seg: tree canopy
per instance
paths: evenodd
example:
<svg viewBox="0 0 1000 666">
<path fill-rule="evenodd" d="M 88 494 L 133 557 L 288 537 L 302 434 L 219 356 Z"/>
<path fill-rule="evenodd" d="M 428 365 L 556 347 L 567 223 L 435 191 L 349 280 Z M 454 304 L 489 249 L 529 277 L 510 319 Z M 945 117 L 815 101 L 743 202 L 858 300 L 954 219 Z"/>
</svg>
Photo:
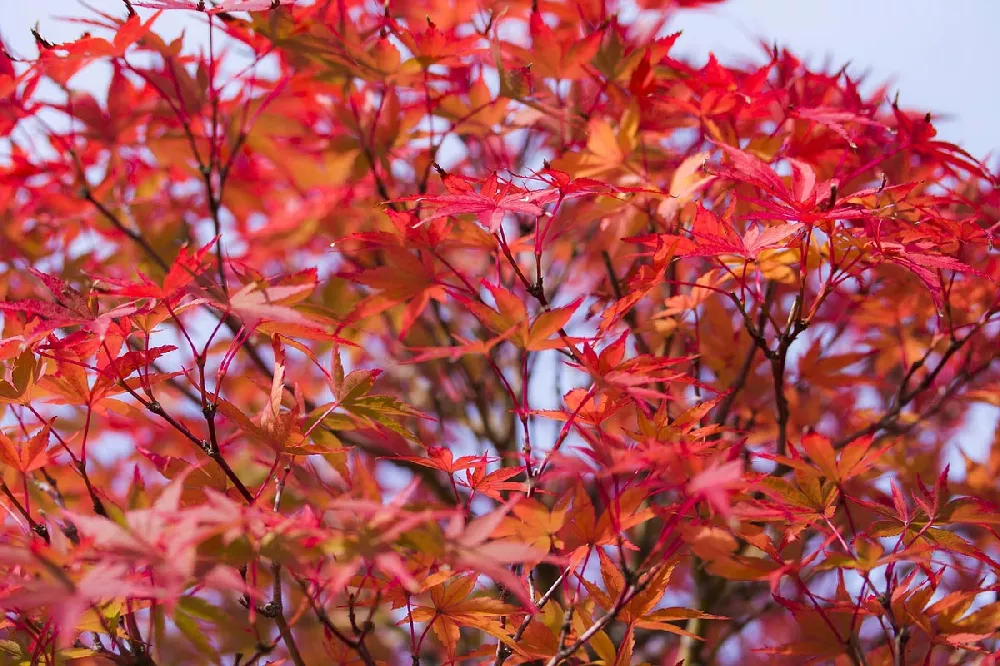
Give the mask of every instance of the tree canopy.
<svg viewBox="0 0 1000 666">
<path fill-rule="evenodd" d="M 837 69 L 813 68 L 780 46 L 763 46 L 744 63 L 678 56 L 674 18 L 712 3 L 695 0 L 319 0 L 124 0 L 89 9 L 77 40 L 55 44 L 36 28 L 37 57 L 0 49 L 0 501 L 0 661 L 5 664 L 152 665 L 684 664 L 992 664 L 1000 621 L 1000 440 L 969 427 L 971 414 L 1000 406 L 997 236 L 1000 175 L 985 162 L 936 136 L 934 114 L 906 108 L 894 91 Z M 189 11 L 208 40 L 165 39 L 156 30 L 162 11 Z M 109 74 L 107 91 L 86 90 L 78 74 L 93 67 Z"/>
</svg>

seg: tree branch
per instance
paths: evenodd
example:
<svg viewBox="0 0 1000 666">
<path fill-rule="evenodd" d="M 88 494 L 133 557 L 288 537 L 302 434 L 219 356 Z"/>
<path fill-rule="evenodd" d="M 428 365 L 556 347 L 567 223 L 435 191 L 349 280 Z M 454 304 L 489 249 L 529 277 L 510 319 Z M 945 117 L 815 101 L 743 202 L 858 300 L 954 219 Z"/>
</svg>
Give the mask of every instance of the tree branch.
<svg viewBox="0 0 1000 666">
<path fill-rule="evenodd" d="M 642 592 L 663 565 L 661 564 L 651 568 L 637 580 L 635 584 L 625 587 L 613 607 L 597 620 L 587 629 L 570 645 L 562 648 L 550 659 L 546 662 L 545 666 L 555 666 L 587 644 L 593 637 L 618 616 L 630 601 Z"/>
</svg>

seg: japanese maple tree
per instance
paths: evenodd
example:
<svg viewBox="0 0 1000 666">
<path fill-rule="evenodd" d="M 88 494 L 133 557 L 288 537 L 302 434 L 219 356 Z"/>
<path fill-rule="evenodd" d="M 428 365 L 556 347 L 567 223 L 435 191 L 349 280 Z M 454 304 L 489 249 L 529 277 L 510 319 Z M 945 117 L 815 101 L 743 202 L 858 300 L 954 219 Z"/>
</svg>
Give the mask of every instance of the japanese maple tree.
<svg viewBox="0 0 1000 666">
<path fill-rule="evenodd" d="M 446 1 L 108 0 L 82 18 L 80 39 L 57 44 L 36 28 L 37 54 L 0 51 L 0 506 L 0 663 L 9 664 L 176 665 L 686 664 L 834 663 L 843 665 L 988 664 L 1000 646 L 1000 440 L 976 428 L 1000 402 L 1000 265 L 994 248 L 1000 211 L 1000 173 L 935 133 L 933 114 L 905 108 L 893 91 L 833 69 L 814 69 L 780 47 L 765 47 L 745 64 L 679 57 L 675 15 L 709 3 L 696 0 L 458 0 Z M 187 38 L 165 39 L 156 23 L 173 10 L 192 19 Z M 82 70 L 107 74 L 105 92 L 80 83 Z"/>
</svg>

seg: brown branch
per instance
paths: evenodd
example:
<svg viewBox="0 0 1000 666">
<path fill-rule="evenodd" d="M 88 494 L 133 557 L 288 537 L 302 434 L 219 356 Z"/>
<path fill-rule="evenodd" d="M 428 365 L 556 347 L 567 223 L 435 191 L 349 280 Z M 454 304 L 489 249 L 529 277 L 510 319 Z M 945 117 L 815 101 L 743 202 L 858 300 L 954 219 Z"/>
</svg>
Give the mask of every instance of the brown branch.
<svg viewBox="0 0 1000 666">
<path fill-rule="evenodd" d="M 271 603 L 275 609 L 275 621 L 280 634 L 292 660 L 296 666 L 305 666 L 305 663 L 298 648 L 293 635 L 283 612 L 283 605 L 281 585 L 281 565 L 276 562 L 272 563 L 272 571 L 274 579 L 273 586 L 273 591 Z"/>
<path fill-rule="evenodd" d="M 254 497 L 223 456 L 220 449 L 210 441 L 199 438 L 195 435 L 183 424 L 163 409 L 159 402 L 147 400 L 122 381 L 121 385 L 141 404 L 150 412 L 160 417 L 212 459 L 221 469 L 247 503 L 252 505 Z"/>
<path fill-rule="evenodd" d="M 304 662 L 284 613 L 282 593 L 282 583 L 281 564 L 273 560 L 271 565 L 273 580 L 272 597 L 268 607 L 273 610 L 273 616 L 282 639 L 293 661 L 296 666 L 306 666 Z M 291 466 L 285 466 L 284 475 L 276 477 L 276 491 L 273 506 L 275 512 L 280 514 L 280 506 L 287 476 L 291 469 Z"/>
<path fill-rule="evenodd" d="M 555 594 L 562 583 L 569 574 L 571 569 L 567 567 L 559 576 L 556 580 L 541 598 L 536 603 L 536 608 L 540 610 L 548 603 Z M 494 662 L 494 666 L 502 666 L 513 652 L 512 648 L 504 643 L 500 642 L 498 646 L 497 654 Z M 535 614 L 527 614 L 512 637 L 512 641 L 516 643 L 521 639 L 534 618 Z"/>
<path fill-rule="evenodd" d="M 56 439 L 69 456 L 75 469 L 79 472 L 89 496 L 96 515 L 107 517 L 108 513 L 101 499 L 91 481 L 82 460 L 73 452 L 68 443 L 56 429 L 51 428 L 50 432 Z M 24 406 L 42 423 L 46 423 L 50 425 L 52 421 L 46 421 L 42 415 L 29 403 Z M 53 484 L 53 479 L 46 473 L 46 477 L 49 482 Z"/>
<path fill-rule="evenodd" d="M 759 346 L 755 343 L 750 346 L 738 373 L 736 378 L 730 386 L 727 394 L 720 406 L 715 421 L 719 425 L 724 425 L 739 393 L 744 387 L 749 378 Z M 756 330 L 763 330 L 766 322 L 776 287 L 772 281 L 768 286 L 763 304 L 758 315 Z M 752 332 L 747 332 L 753 337 Z"/>
<path fill-rule="evenodd" d="M 650 354 L 651 350 L 643 337 L 638 333 L 638 321 L 634 309 L 629 309 L 624 316 L 625 320 L 629 325 L 632 330 L 636 345 L 640 352 L 644 354 Z M 611 257 L 607 250 L 601 250 L 602 257 L 612 290 L 617 300 L 621 300 L 623 297 L 620 284 L 615 271 Z"/>
<path fill-rule="evenodd" d="M 358 654 L 366 666 L 376 666 L 376 662 L 363 641 L 363 637 L 357 638 L 349 636 L 336 627 L 316 598 L 309 591 L 308 586 L 304 580 L 298 580 L 299 584 L 317 618 L 324 627 L 328 631 L 340 641 Z"/>
<path fill-rule="evenodd" d="M 28 523 L 32 532 L 43 539 L 46 543 L 50 543 L 50 537 L 46 526 L 34 520 L 24 506 L 13 494 L 5 482 L 0 479 L 0 491 L 23 517 Z"/>
<path fill-rule="evenodd" d="M 965 337 L 953 339 L 943 353 L 939 362 L 933 369 L 927 372 L 919 383 L 912 389 L 906 391 L 906 386 L 913 375 L 919 368 L 924 366 L 931 352 L 930 350 L 920 359 L 913 364 L 902 380 L 893 405 L 882 417 L 865 427 L 861 428 L 838 440 L 833 444 L 834 448 L 838 449 L 859 438 L 867 435 L 876 433 L 893 425 L 907 405 L 931 386 L 952 357 L 962 348 L 967 341 L 977 333 L 985 322 L 981 322 Z"/>
<path fill-rule="evenodd" d="M 67 507 L 65 500 L 58 486 L 57 482 L 43 466 L 39 471 L 46 480 L 41 481 L 33 477 L 32 480 L 37 488 L 49 496 L 56 505 L 61 509 L 65 510 Z M 70 520 L 64 517 L 60 529 L 70 542 L 78 546 L 80 542 L 79 532 L 75 524 Z"/>
<path fill-rule="evenodd" d="M 229 293 L 226 279 L 224 257 L 222 243 L 221 220 L 220 212 L 221 208 L 221 203 L 214 190 L 211 177 L 212 169 L 201 166 L 200 170 L 202 174 L 215 236 L 215 249 L 219 282 L 225 295 Z"/>
<path fill-rule="evenodd" d="M 790 416 L 789 404 L 785 392 L 785 379 L 788 349 L 797 337 L 807 326 L 800 318 L 802 300 L 801 296 L 797 295 L 789 312 L 787 323 L 779 338 L 777 349 L 771 357 L 772 375 L 773 380 L 777 415 L 778 435 L 776 445 L 776 451 L 779 456 L 784 456 L 787 448 L 787 433 Z"/>
<path fill-rule="evenodd" d="M 156 663 L 149 653 L 147 644 L 143 639 L 137 622 L 136 621 L 134 611 L 129 611 L 124 617 L 128 638 L 129 644 L 132 654 L 132 664 L 135 666 L 155 666 Z"/>
<path fill-rule="evenodd" d="M 588 643 L 593 637 L 618 616 L 630 601 L 642 592 L 663 565 L 661 564 L 651 568 L 637 580 L 635 584 L 627 586 L 622 592 L 613 607 L 597 620 L 587 629 L 570 645 L 562 648 L 550 659 L 546 662 L 545 666 L 556 666 Z"/>
<path fill-rule="evenodd" d="M 778 434 L 776 440 L 777 455 L 786 455 L 790 410 L 785 390 L 785 375 L 787 367 L 787 352 L 795 340 L 809 325 L 800 318 L 801 313 L 802 295 L 798 293 L 788 313 L 788 321 L 779 334 L 776 349 L 772 349 L 764 336 L 765 324 L 769 317 L 775 288 L 773 283 L 768 285 L 756 325 L 736 294 L 729 294 L 744 321 L 745 329 L 755 344 L 748 352 L 730 394 L 720 407 L 716 423 L 723 425 L 735 401 L 735 393 L 742 389 L 749 376 L 756 350 L 760 350 L 768 360 L 771 366 Z M 702 562 L 695 557 L 693 573 L 699 609 L 707 612 L 726 595 L 729 584 L 725 579 L 711 576 L 704 571 Z M 686 666 L 692 666 L 705 663 L 701 655 L 703 644 L 686 636 L 682 643 L 682 660 Z M 684 627 L 690 634 L 701 636 L 706 626 L 700 618 L 691 618 Z M 790 469 L 780 463 L 771 474 L 781 477 Z M 744 542 L 739 551 L 746 547 Z"/>
<path fill-rule="evenodd" d="M 906 649 L 910 636 L 908 628 L 904 626 L 895 631 L 894 638 L 894 655 L 893 666 L 904 666 L 906 663 Z"/>
<path fill-rule="evenodd" d="M 82 189 L 83 198 L 96 207 L 99 212 L 120 232 L 127 236 L 132 242 L 136 243 L 161 270 L 168 272 L 170 267 L 166 262 L 141 234 L 125 225 L 119 217 L 94 197 L 90 187 L 85 185 Z"/>
</svg>

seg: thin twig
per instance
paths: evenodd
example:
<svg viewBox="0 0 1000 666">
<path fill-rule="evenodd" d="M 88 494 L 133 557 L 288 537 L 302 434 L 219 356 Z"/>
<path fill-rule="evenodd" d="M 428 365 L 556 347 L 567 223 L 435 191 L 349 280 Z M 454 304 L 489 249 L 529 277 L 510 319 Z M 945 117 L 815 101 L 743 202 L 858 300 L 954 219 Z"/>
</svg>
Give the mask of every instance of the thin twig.
<svg viewBox="0 0 1000 666">
<path fill-rule="evenodd" d="M 334 636 L 345 645 L 355 651 L 367 666 L 376 666 L 376 662 L 370 652 L 361 640 L 349 636 L 336 627 L 316 598 L 309 591 L 308 586 L 303 580 L 299 580 L 299 584 L 308 600 L 317 618 L 329 633 Z"/>
<path fill-rule="evenodd" d="M 294 637 L 283 612 L 283 604 L 281 586 L 281 565 L 275 561 L 272 565 L 272 573 L 274 578 L 272 598 L 271 602 L 276 608 L 275 622 L 279 630 L 279 632 L 292 660 L 296 666 L 305 666 L 305 663 L 295 641 Z"/>
<path fill-rule="evenodd" d="M 28 523 L 31 530 L 34 534 L 42 538 L 46 543 L 50 543 L 50 537 L 46 526 L 34 520 L 22 503 L 15 497 L 5 482 L 0 479 L 0 490 Z"/>
<path fill-rule="evenodd" d="M 576 639 L 571 645 L 562 648 L 550 659 L 546 662 L 545 666 L 556 666 L 563 660 L 572 655 L 589 642 L 593 637 L 618 616 L 630 601 L 642 592 L 663 565 L 658 565 L 650 569 L 633 585 L 627 586 L 622 592 L 613 607 L 597 620 Z"/>
<path fill-rule="evenodd" d="M 569 574 L 572 569 L 566 568 L 559 576 L 547 591 L 536 603 L 537 609 L 542 609 L 551 599 L 555 594 L 562 583 Z M 494 662 L 494 666 L 502 666 L 511 655 L 513 651 L 511 647 L 501 642 L 499 645 L 496 657 Z M 512 642 L 516 643 L 521 639 L 534 618 L 534 614 L 527 614 L 512 637 Z"/>
</svg>

